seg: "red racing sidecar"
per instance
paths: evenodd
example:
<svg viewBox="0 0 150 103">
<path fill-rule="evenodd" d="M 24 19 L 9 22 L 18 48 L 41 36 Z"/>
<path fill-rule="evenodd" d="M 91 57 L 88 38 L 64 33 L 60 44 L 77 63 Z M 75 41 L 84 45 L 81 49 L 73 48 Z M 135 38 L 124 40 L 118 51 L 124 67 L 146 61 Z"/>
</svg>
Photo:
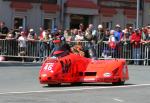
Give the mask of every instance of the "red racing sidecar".
<svg viewBox="0 0 150 103">
<path fill-rule="evenodd" d="M 125 60 L 123 59 L 104 60 L 95 60 L 78 55 L 71 53 L 69 53 L 65 55 L 63 53 L 63 55 L 48 57 L 47 58 L 43 63 L 40 70 L 39 75 L 39 80 L 41 84 L 46 84 L 49 86 L 55 85 L 59 85 L 62 83 L 69 83 L 73 84 L 78 83 L 93 83 L 98 82 L 111 83 L 115 85 L 122 85 L 126 82 L 125 81 L 129 79 L 128 70 L 128 68 Z"/>
</svg>

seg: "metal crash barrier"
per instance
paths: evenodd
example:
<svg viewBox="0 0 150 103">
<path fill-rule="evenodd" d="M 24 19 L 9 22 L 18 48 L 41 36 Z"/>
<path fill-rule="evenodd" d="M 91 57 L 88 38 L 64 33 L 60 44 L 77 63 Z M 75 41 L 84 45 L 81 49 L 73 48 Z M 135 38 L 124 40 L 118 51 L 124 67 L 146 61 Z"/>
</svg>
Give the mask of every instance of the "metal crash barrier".
<svg viewBox="0 0 150 103">
<path fill-rule="evenodd" d="M 100 59 L 104 59 L 119 58 L 123 58 L 130 62 L 136 63 L 138 64 L 149 65 L 150 59 L 150 44 L 139 44 L 138 46 L 130 43 L 131 42 L 121 42 L 115 45 L 115 48 L 111 48 L 109 45 L 109 43 L 105 41 L 98 44 L 93 43 L 93 42 L 82 41 L 80 42 L 72 41 L 68 43 L 71 45 L 79 44 L 83 46 L 85 50 L 88 50 L 89 48 L 93 48 L 95 51 L 96 56 Z M 27 58 L 36 59 L 40 59 L 45 57 L 49 55 L 52 49 L 52 44 L 49 40 L 49 42 L 35 41 L 20 41 L 13 39 L 5 40 L 7 39 L 1 39 L 0 42 L 0 56 L 8 57 Z"/>
</svg>

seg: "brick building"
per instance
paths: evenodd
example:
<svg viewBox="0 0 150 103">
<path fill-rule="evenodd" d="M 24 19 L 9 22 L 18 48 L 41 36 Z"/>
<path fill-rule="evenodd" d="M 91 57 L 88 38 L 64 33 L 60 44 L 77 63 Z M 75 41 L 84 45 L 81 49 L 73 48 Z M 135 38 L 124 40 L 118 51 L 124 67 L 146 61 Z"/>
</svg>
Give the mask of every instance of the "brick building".
<svg viewBox="0 0 150 103">
<path fill-rule="evenodd" d="M 115 26 L 115 24 L 120 24 L 122 28 L 123 27 L 131 26 L 135 27 L 136 25 L 136 20 L 137 4 L 137 0 L 98 0 L 99 10 L 99 15 L 100 19 L 99 17 L 100 23 L 102 23 L 105 27 L 109 27 L 111 28 Z M 145 26 L 149 24 L 150 24 L 150 19 L 149 21 L 150 13 L 150 0 L 139 0 L 140 3 L 139 8 L 140 6 L 139 15 L 139 27 Z"/>
<path fill-rule="evenodd" d="M 90 23 L 92 23 L 96 25 L 96 26 L 100 23 L 102 23 L 105 27 L 110 28 L 114 28 L 115 24 L 119 24 L 123 27 L 132 25 L 135 26 L 136 22 L 136 0 L 0 0 L 0 20 L 5 21 L 6 25 L 10 28 L 17 28 L 20 26 L 22 26 L 26 28 L 30 28 L 31 27 L 38 31 L 40 26 L 44 26 L 46 28 L 52 29 L 56 27 L 61 28 L 73 28 L 78 27 L 79 23 L 83 22 L 86 26 Z M 140 13 L 139 24 L 141 25 L 145 25 L 150 24 L 150 19 L 149 21 L 150 13 L 150 0 L 140 0 L 141 2 L 140 9 Z"/>
</svg>

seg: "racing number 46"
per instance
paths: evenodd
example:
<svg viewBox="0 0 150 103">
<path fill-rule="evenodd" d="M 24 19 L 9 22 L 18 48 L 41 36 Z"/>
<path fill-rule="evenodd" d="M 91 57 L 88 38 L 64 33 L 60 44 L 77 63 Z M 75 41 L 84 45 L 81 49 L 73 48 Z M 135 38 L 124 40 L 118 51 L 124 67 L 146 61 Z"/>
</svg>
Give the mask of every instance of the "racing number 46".
<svg viewBox="0 0 150 103">
<path fill-rule="evenodd" d="M 47 71 L 53 72 L 53 69 L 54 63 L 46 63 L 45 68 L 44 66 L 44 70 L 49 70 Z"/>
</svg>

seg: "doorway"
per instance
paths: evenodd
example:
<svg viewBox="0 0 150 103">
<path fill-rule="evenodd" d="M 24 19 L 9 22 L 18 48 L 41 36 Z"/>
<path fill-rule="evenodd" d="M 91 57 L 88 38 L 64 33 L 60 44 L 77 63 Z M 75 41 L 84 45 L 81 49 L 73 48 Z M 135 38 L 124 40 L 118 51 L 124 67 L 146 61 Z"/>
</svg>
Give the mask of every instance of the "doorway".
<svg viewBox="0 0 150 103">
<path fill-rule="evenodd" d="M 89 16 L 85 15 L 80 15 L 72 14 L 70 17 L 70 21 L 71 19 L 70 23 L 70 27 L 71 29 L 75 28 L 79 29 L 79 24 L 82 23 L 84 24 L 85 28 L 88 26 L 89 22 Z"/>
</svg>

